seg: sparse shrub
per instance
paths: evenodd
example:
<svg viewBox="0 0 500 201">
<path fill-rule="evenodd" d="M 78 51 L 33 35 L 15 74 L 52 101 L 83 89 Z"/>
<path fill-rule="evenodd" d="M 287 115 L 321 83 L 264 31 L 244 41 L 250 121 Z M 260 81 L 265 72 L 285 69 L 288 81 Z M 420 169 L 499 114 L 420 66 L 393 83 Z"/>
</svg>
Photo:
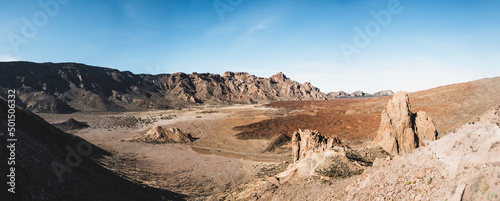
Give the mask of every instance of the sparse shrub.
<svg viewBox="0 0 500 201">
<path fill-rule="evenodd" d="M 343 162 L 339 156 L 336 156 L 331 159 L 333 161 L 330 166 L 327 167 L 316 171 L 318 174 L 334 178 L 345 178 L 361 174 L 364 170 L 361 168 L 354 166 L 348 166 L 350 165 L 344 162 Z"/>
<path fill-rule="evenodd" d="M 351 161 L 356 161 L 360 163 L 364 166 L 371 166 L 373 165 L 373 161 L 370 161 L 364 158 L 358 153 L 354 152 L 356 151 L 351 150 L 346 152 L 346 157 Z"/>
<path fill-rule="evenodd" d="M 488 195 L 487 199 L 492 200 L 490 199 L 497 198 L 497 194 L 494 192 L 490 192 Z"/>
<path fill-rule="evenodd" d="M 427 177 L 424 179 L 424 183 L 427 185 L 429 185 L 431 183 L 432 179 L 433 178 Z"/>
<path fill-rule="evenodd" d="M 485 182 L 483 182 L 479 189 L 479 191 L 482 195 L 483 194 L 489 190 L 489 184 Z"/>
<path fill-rule="evenodd" d="M 217 113 L 219 112 L 215 110 L 214 110 L 205 110 L 198 113 L 204 114 Z"/>
<path fill-rule="evenodd" d="M 134 116 L 111 116 L 107 117 L 104 117 L 101 121 L 96 127 L 96 128 L 115 129 L 119 127 L 124 128 L 140 128 L 144 126 L 146 126 L 155 122 L 157 122 L 157 118 L 153 117 L 148 117 L 144 119 L 140 117 L 138 118 Z"/>
<path fill-rule="evenodd" d="M 161 115 L 160 119 L 163 120 L 168 120 L 172 119 L 177 118 L 177 115 L 171 114 L 165 116 Z"/>
<path fill-rule="evenodd" d="M 333 183 L 329 180 L 321 180 L 321 184 L 326 184 L 330 185 Z"/>
</svg>

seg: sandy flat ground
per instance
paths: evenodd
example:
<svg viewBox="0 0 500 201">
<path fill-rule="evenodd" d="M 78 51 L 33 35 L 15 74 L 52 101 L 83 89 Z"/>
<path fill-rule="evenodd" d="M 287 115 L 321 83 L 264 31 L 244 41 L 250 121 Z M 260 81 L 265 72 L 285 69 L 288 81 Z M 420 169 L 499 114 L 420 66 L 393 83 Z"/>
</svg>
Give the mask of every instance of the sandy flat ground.
<svg viewBox="0 0 500 201">
<path fill-rule="evenodd" d="M 164 188 L 189 195 L 202 196 L 229 190 L 256 178 L 257 175 L 265 175 L 267 170 L 271 170 L 286 161 L 291 159 L 291 154 L 263 153 L 268 141 L 264 140 L 240 140 L 235 137 L 236 131 L 232 130 L 233 127 L 252 123 L 268 119 L 272 117 L 286 115 L 292 111 L 262 107 L 261 105 L 237 105 L 235 106 L 206 108 L 208 107 L 191 108 L 180 110 L 169 110 L 119 113 L 107 112 L 79 112 L 71 114 L 38 114 L 51 123 L 59 123 L 71 118 L 89 124 L 91 128 L 69 131 L 114 154 L 110 157 L 104 158 L 101 162 L 111 169 L 125 177 L 156 187 Z M 130 142 L 124 140 L 145 133 L 154 126 L 177 127 L 198 139 L 194 142 L 189 144 L 153 144 Z M 150 119 L 150 121 L 127 125 L 117 124 L 118 119 L 124 119 L 130 117 L 145 119 Z M 171 119 L 163 118 L 170 115 L 176 117 Z"/>
</svg>

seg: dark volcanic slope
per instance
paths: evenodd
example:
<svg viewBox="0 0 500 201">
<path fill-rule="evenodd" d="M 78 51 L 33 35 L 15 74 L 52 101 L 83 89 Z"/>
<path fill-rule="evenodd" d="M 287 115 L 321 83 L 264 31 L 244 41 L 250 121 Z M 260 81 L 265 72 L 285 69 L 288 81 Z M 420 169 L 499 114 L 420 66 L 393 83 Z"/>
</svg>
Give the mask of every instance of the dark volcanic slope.
<svg viewBox="0 0 500 201">
<path fill-rule="evenodd" d="M 16 146 L 16 185 L 15 194 L 8 193 L 6 180 L 9 173 L 7 162 L 10 152 L 6 150 L 7 142 L 6 138 L 7 126 L 7 102 L 0 97 L 0 138 L 1 154 L 0 170 L 1 174 L 0 181 L 0 200 L 80 200 L 84 201 L 91 200 L 175 200 L 179 200 L 184 197 L 171 192 L 138 185 L 122 178 L 98 164 L 91 158 L 96 158 L 108 153 L 103 150 L 76 136 L 62 132 L 34 114 L 18 107 L 16 113 L 16 135 L 17 139 Z M 66 168 L 71 168 L 71 172 L 63 172 L 60 180 L 51 164 L 63 164 Z M 68 158 L 69 150 L 73 150 L 81 158 L 81 162 L 74 156 Z M 83 145 L 90 145 L 90 149 Z"/>
<path fill-rule="evenodd" d="M 136 74 L 127 71 L 123 72 L 114 69 L 95 67 L 73 63 L 42 63 L 20 62 L 0 62 L 0 93 L 5 94 L 7 89 L 17 89 L 20 100 L 26 105 L 27 109 L 36 112 L 45 112 L 64 113 L 78 111 L 118 111 L 152 109 L 160 109 L 185 106 L 190 104 L 211 103 L 220 103 L 224 104 L 237 103 L 257 103 L 281 100 L 326 100 L 327 96 L 309 83 L 300 84 L 279 73 L 269 78 L 263 78 L 245 73 L 237 73 L 227 72 L 222 75 L 205 73 L 201 74 L 196 73 L 188 74 L 181 73 L 156 75 Z"/>
</svg>

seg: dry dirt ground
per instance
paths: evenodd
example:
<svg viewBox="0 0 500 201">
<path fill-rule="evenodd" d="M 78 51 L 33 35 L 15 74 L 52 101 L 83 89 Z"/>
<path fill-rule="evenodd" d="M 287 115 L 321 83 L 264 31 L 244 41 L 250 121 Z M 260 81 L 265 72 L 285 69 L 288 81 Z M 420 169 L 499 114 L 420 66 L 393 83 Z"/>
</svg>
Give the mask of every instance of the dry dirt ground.
<svg viewBox="0 0 500 201">
<path fill-rule="evenodd" d="M 167 110 L 115 113 L 106 112 L 100 113 L 38 114 L 50 123 L 59 123 L 73 118 L 81 122 L 86 122 L 90 127 L 85 129 L 69 131 L 106 150 L 111 151 L 113 155 L 100 161 L 108 168 L 128 179 L 191 196 L 190 199 L 227 199 L 236 193 L 251 193 L 269 190 L 278 198 L 307 200 L 312 198 L 325 199 L 339 198 L 346 199 L 344 189 L 355 177 L 344 180 L 325 181 L 314 179 L 299 182 L 275 189 L 266 185 L 266 176 L 274 175 L 285 170 L 292 158 L 290 146 L 285 146 L 272 152 L 263 152 L 271 138 L 280 134 L 291 135 L 296 129 L 308 129 L 317 130 L 324 135 L 338 137 L 346 144 L 352 147 L 362 147 L 370 143 L 375 136 L 380 122 L 380 115 L 390 97 L 342 99 L 324 101 L 309 101 L 277 102 L 266 105 L 241 105 L 222 107 L 208 107 L 188 108 L 180 110 Z M 457 130 L 461 124 L 475 121 L 481 114 L 500 102 L 500 77 L 445 86 L 409 94 L 413 112 L 424 111 L 433 118 L 438 131 L 442 137 Z M 176 127 L 198 139 L 191 144 L 151 144 L 131 142 L 125 140 L 141 134 L 155 126 Z M 266 200 L 265 197 L 250 195 L 248 197 Z M 439 177 L 445 172 L 432 171 Z M 264 187 L 259 191 L 253 187 Z"/>
<path fill-rule="evenodd" d="M 284 170 L 291 159 L 291 151 L 286 150 L 282 153 L 276 152 L 262 152 L 266 148 L 267 140 L 245 140 L 237 139 L 233 127 L 239 126 L 289 114 L 297 111 L 282 109 L 266 108 L 259 105 L 244 105 L 240 106 L 187 108 L 182 110 L 171 110 L 117 113 L 91 113 L 79 112 L 71 114 L 38 114 L 51 123 L 59 123 L 71 118 L 81 122 L 86 122 L 90 127 L 85 129 L 69 131 L 110 152 L 114 155 L 100 161 L 108 168 L 129 179 L 141 182 L 154 187 L 164 188 L 191 196 L 195 199 L 201 199 L 205 196 L 221 193 L 235 188 L 256 178 L 272 175 Z M 190 144 L 153 144 L 129 142 L 125 140 L 145 132 L 155 126 L 176 127 L 198 139 Z"/>
</svg>

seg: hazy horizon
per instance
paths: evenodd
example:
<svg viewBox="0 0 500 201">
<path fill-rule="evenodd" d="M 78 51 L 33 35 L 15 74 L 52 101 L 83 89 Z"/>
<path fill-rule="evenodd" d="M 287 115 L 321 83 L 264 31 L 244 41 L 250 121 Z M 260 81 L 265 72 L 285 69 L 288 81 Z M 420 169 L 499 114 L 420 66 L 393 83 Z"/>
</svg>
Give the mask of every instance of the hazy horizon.
<svg viewBox="0 0 500 201">
<path fill-rule="evenodd" d="M 269 77 L 279 72 L 300 83 L 309 82 L 326 93 L 341 90 L 351 93 L 358 90 L 373 93 L 382 90 L 405 90 L 410 92 L 500 75 L 500 14 L 500 2 L 489 1 L 471 2 L 424 1 L 392 0 L 372 2 L 368 1 L 228 1 L 224 0 L 206 1 L 87 1 L 83 2 L 66 0 L 17 1 L 3 0 L 3 6 L 0 10 L 0 61 L 73 62 L 131 71 L 136 74 L 145 73 L 153 74 L 182 72 L 187 73 L 197 72 L 222 74 L 226 71 L 245 72 L 261 77 Z"/>
</svg>

